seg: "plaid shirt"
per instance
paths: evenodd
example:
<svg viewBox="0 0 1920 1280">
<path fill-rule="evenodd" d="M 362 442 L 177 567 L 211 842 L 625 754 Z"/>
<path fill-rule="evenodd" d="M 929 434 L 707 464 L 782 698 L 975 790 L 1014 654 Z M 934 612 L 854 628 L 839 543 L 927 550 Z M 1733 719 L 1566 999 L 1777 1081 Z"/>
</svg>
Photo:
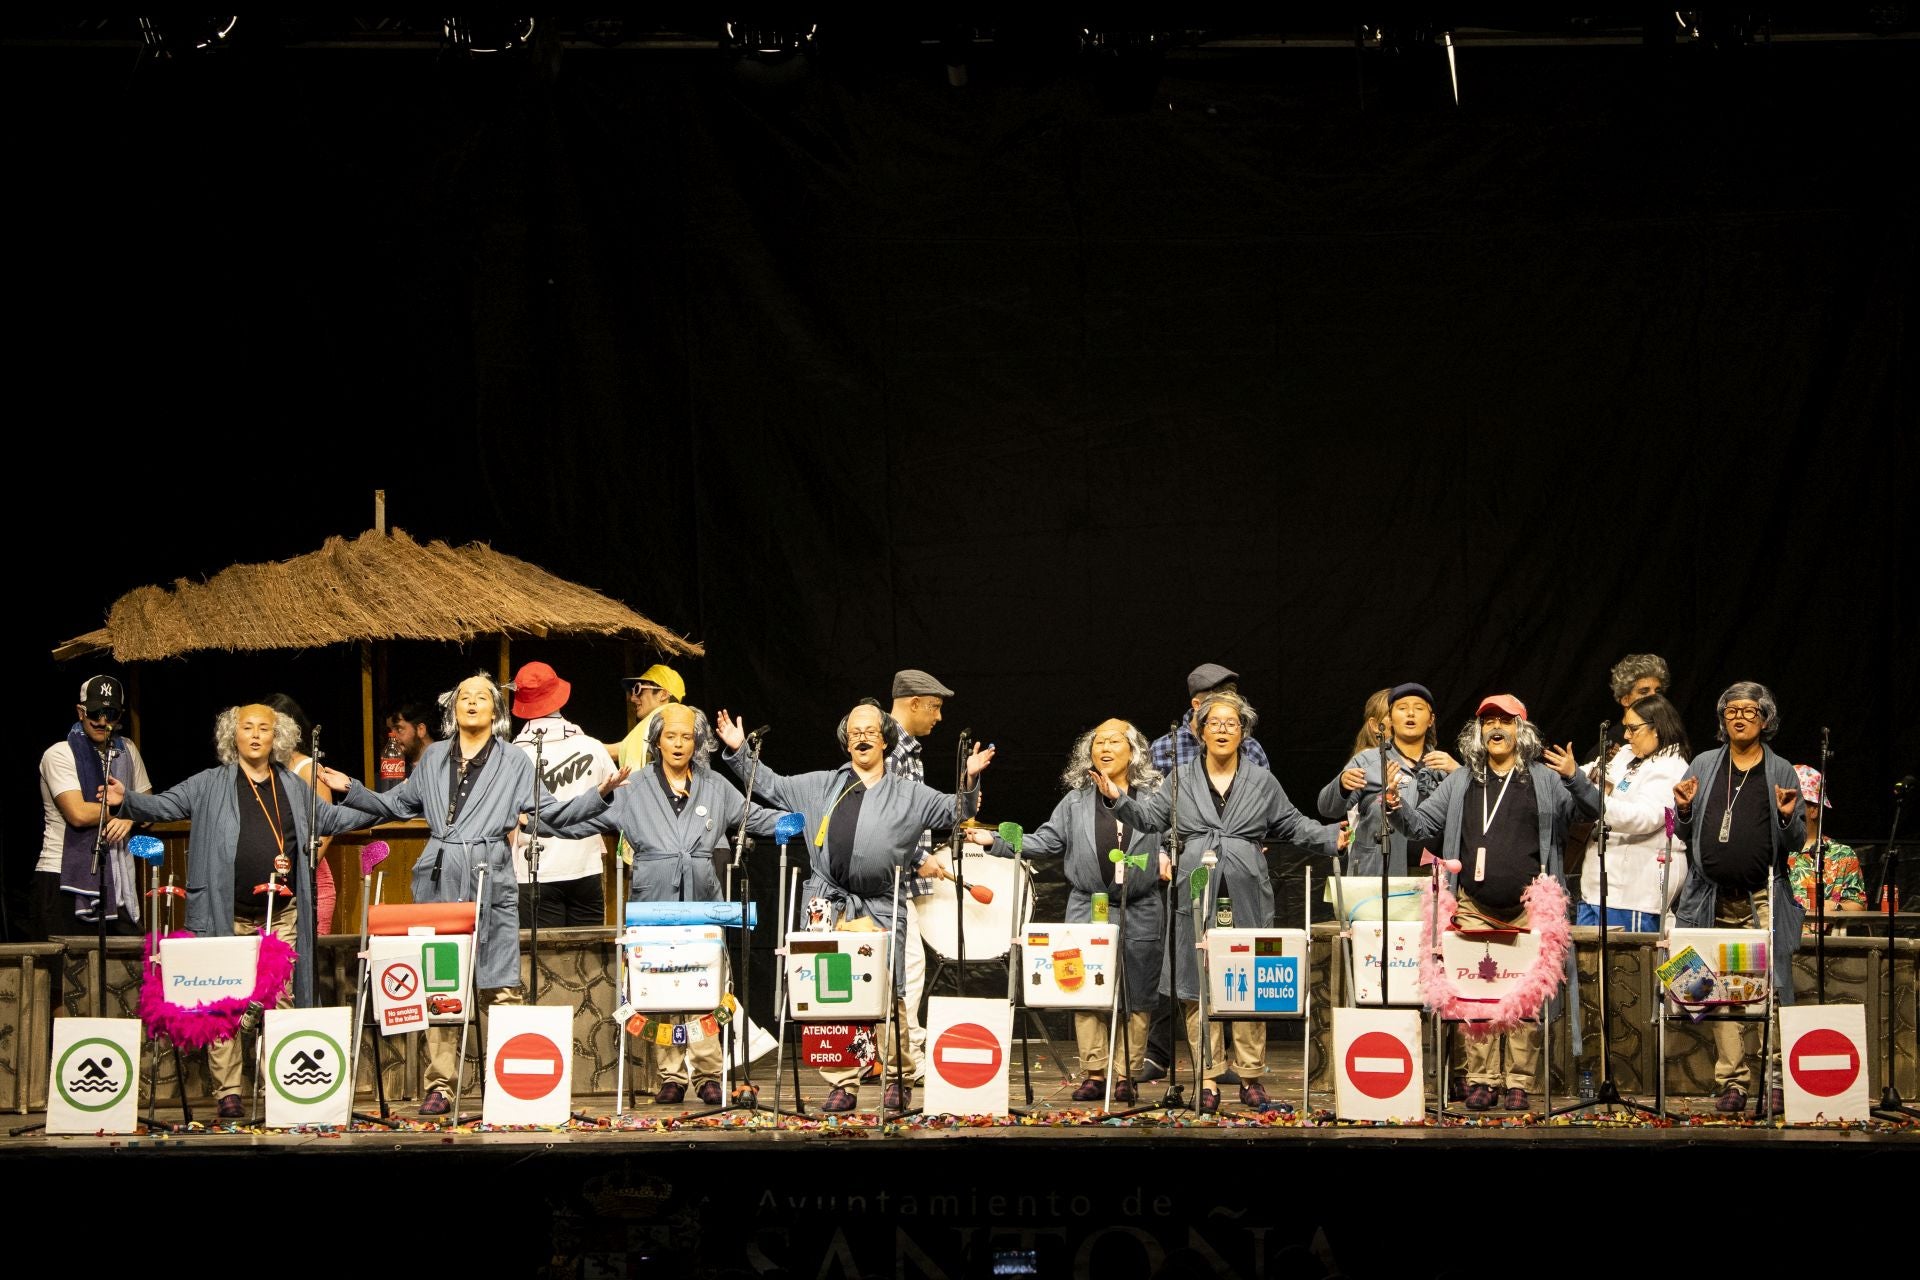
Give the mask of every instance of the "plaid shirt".
<svg viewBox="0 0 1920 1280">
<path fill-rule="evenodd" d="M 889 773 L 917 782 L 925 782 L 925 769 L 921 746 L 917 738 L 901 729 L 895 748 L 887 756 L 886 768 Z M 902 892 L 912 898 L 926 896 L 934 891 L 935 882 L 921 877 L 909 875 L 903 879 Z M 931 829 L 924 829 L 920 832 L 918 846 L 922 861 L 930 855 L 933 845 Z"/>
<path fill-rule="evenodd" d="M 1180 719 L 1177 733 L 1160 737 L 1151 743 L 1150 754 L 1154 767 L 1164 775 L 1171 772 L 1174 767 L 1190 762 L 1203 754 L 1201 745 L 1190 729 L 1190 711 Z M 1249 762 L 1264 768 L 1270 768 L 1269 758 L 1257 740 L 1246 736 L 1241 745 L 1241 755 Z"/>
</svg>

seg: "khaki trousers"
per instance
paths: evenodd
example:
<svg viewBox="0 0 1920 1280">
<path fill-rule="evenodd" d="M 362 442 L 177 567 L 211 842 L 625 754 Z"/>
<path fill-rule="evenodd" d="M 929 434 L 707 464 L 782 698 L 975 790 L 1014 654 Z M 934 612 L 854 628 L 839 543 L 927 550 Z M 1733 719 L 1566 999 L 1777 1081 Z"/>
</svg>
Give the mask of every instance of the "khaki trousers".
<svg viewBox="0 0 1920 1280">
<path fill-rule="evenodd" d="M 1109 1014 L 1101 1012 L 1076 1012 L 1073 1018 L 1082 1072 L 1085 1077 L 1104 1078 L 1107 1074 L 1109 1047 Z M 1124 1015 L 1120 1030 L 1121 1040 L 1113 1049 L 1120 1079 L 1138 1079 L 1143 1070 L 1151 1012 L 1143 1010 Z"/>
<path fill-rule="evenodd" d="M 232 1038 L 211 1043 L 207 1048 L 208 1068 L 215 1098 L 237 1096 L 242 1092 L 245 1058 L 242 1043 L 243 1037 L 236 1033 Z M 273 935 L 291 946 L 297 945 L 298 913 L 290 904 L 284 909 L 275 909 Z M 258 933 L 264 923 L 264 915 L 252 916 L 235 915 L 232 932 L 238 936 Z M 274 1005 L 279 1010 L 293 1007 L 290 978 L 288 985 L 282 989 Z M 265 1034 L 263 1025 L 258 1034 Z"/>
<path fill-rule="evenodd" d="M 1259 1082 L 1264 1075 L 1267 1034 L 1267 1024 L 1263 1021 L 1244 1020 L 1232 1022 L 1233 1070 L 1240 1076 L 1243 1086 Z M 1206 1029 L 1209 1061 L 1215 1074 L 1223 1068 L 1226 1058 L 1225 1034 L 1222 1023 L 1209 1020 Z M 1198 1001 L 1183 1001 L 1190 1050 L 1200 1045 L 1201 1030 Z M 1218 1092 L 1218 1079 L 1210 1073 L 1202 1082 L 1203 1087 Z M 1200 1069 L 1196 1053 L 1195 1072 Z"/>
<path fill-rule="evenodd" d="M 1538 1092 L 1539 1070 L 1543 1038 L 1540 1023 L 1534 1022 L 1509 1032 L 1481 1038 L 1466 1035 L 1464 1054 L 1468 1084 L 1485 1084 L 1497 1090 L 1519 1089 L 1528 1092 Z M 1529 920 L 1524 908 L 1513 917 L 1503 918 L 1484 911 L 1462 892 L 1454 919 L 1457 927 L 1464 930 L 1527 927 Z"/>
<path fill-rule="evenodd" d="M 455 1091 L 453 1085 L 459 1065 L 461 1030 L 458 1026 L 430 1027 L 425 1031 L 427 1055 L 424 1088 L 426 1092 L 439 1091 L 450 1095 Z M 484 1046 L 489 1010 L 496 1005 L 524 1003 L 524 987 L 515 986 L 483 989 L 478 992 L 476 1028 L 480 1043 Z M 474 1082 L 474 1093 L 478 1093 L 485 1075 L 482 1071 L 480 1079 Z"/>
</svg>

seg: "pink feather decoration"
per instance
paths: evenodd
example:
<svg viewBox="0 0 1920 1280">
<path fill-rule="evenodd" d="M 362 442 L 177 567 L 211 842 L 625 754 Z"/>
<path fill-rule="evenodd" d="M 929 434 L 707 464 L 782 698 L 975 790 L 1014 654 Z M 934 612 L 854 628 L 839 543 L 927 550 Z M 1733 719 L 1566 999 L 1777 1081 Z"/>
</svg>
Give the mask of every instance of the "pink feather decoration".
<svg viewBox="0 0 1920 1280">
<path fill-rule="evenodd" d="M 1463 1033 L 1477 1040 L 1504 1033 L 1537 1019 L 1540 1009 L 1564 982 L 1564 964 L 1570 945 L 1566 893 L 1553 877 L 1541 874 L 1523 891 L 1522 902 L 1538 942 L 1538 955 L 1522 980 L 1489 1010 L 1484 1001 L 1465 1001 L 1437 955 L 1439 944 L 1433 933 L 1432 886 L 1423 889 L 1421 978 L 1426 1006 L 1446 1018 L 1461 1020 Z M 1439 916 L 1450 920 L 1459 906 L 1453 894 L 1443 886 L 1440 890 Z"/>
<path fill-rule="evenodd" d="M 191 1051 L 233 1037 L 251 1001 L 272 1009 L 295 970 L 296 949 L 275 935 L 261 934 L 255 989 L 247 998 L 232 997 L 194 1006 L 181 1006 L 166 999 L 159 964 L 143 964 L 144 977 L 137 1012 L 152 1034 L 165 1034 L 179 1049 Z M 177 931 L 166 936 L 187 939 L 196 936 L 188 931 Z M 151 959 L 150 938 L 147 950 Z"/>
</svg>

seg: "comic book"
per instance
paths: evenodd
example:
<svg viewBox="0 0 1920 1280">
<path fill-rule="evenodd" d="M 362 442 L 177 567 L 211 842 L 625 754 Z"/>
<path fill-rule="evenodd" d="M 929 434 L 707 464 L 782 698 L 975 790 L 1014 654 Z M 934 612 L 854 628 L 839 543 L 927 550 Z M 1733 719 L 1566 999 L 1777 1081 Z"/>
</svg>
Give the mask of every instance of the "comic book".
<svg viewBox="0 0 1920 1280">
<path fill-rule="evenodd" d="M 1656 976 L 1673 1001 L 1694 1021 L 1702 1020 L 1707 1011 L 1706 1003 L 1719 999 L 1719 982 L 1717 976 L 1698 951 L 1689 945 L 1681 948 L 1656 968 Z"/>
</svg>

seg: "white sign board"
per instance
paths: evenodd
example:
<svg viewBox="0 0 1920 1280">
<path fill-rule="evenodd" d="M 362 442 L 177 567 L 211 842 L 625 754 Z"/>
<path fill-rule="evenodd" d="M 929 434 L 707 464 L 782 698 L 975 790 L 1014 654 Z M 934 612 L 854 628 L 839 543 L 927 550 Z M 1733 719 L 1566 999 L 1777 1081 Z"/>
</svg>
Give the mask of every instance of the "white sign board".
<svg viewBox="0 0 1920 1280">
<path fill-rule="evenodd" d="M 265 1014 L 265 1049 L 267 1066 L 266 1125 L 270 1128 L 313 1126 L 347 1127 L 351 1120 L 351 1096 L 348 1079 L 350 1065 L 346 1048 L 350 1042 L 352 1009 L 346 1007 L 298 1009 L 270 1009 Z"/>
<path fill-rule="evenodd" d="M 52 1020 L 53 1041 L 45 1132 L 52 1134 L 134 1133 L 138 1123 L 137 1086 L 141 1025 L 138 1019 L 62 1018 Z"/>
<path fill-rule="evenodd" d="M 724 992 L 725 931 L 717 925 L 696 926 L 639 926 L 626 929 L 622 942 L 627 960 L 627 1005 L 633 1010 L 646 1013 L 710 1012 L 718 1005 Z"/>
<path fill-rule="evenodd" d="M 566 1125 L 571 1113 L 572 1028 L 575 1009 L 571 1006 L 496 1005 L 490 1013 L 487 1041 L 487 1082 L 481 1119 L 488 1125 L 531 1125 L 555 1127 Z"/>
<path fill-rule="evenodd" d="M 1031 1007 L 1088 1010 L 1110 1010 L 1117 990 L 1119 957 L 1118 927 L 1110 923 L 1031 923 L 1023 930 L 1021 954 L 1026 977 L 1022 984 L 1024 1002 Z"/>
<path fill-rule="evenodd" d="M 927 1115 L 1007 1115 L 1012 1006 L 1005 1000 L 934 997 L 929 998 L 925 1045 L 926 1081 L 923 1108 Z"/>
<path fill-rule="evenodd" d="M 426 1025 L 457 1025 L 462 1021 L 464 1005 L 469 997 L 473 935 L 423 933 L 394 936 L 378 936 L 368 939 L 369 979 L 372 992 L 375 1023 L 384 1036 L 424 1029 Z"/>
<path fill-rule="evenodd" d="M 1209 1016 L 1218 1019 L 1283 1018 L 1303 1016 L 1307 1006 L 1307 935 L 1304 930 L 1269 928 L 1215 928 L 1206 932 Z"/>
<path fill-rule="evenodd" d="M 1779 1010 L 1780 1039 L 1783 1050 L 1781 1075 L 1787 1124 L 1869 1119 L 1873 1103 L 1869 1095 L 1865 1011 L 1860 1005 L 1786 1006 Z"/>
<path fill-rule="evenodd" d="M 1417 921 L 1389 921 L 1387 925 L 1389 961 L 1386 989 L 1386 1004 L 1398 1007 L 1418 1007 L 1424 1003 L 1419 974 L 1420 942 L 1423 924 Z M 1351 927 L 1354 957 L 1355 1005 L 1381 1005 L 1381 928 L 1379 920 L 1355 922 Z"/>
<path fill-rule="evenodd" d="M 1333 1049 L 1336 1083 L 1336 1112 L 1340 1119 L 1379 1121 L 1414 1120 L 1424 1117 L 1425 1103 L 1420 1014 L 1412 1010 L 1335 1008 L 1334 1012 Z"/>
<path fill-rule="evenodd" d="M 249 1000 L 257 984 L 260 937 L 256 934 L 240 936 L 163 938 L 160 944 L 160 954 L 163 992 L 168 1002 L 188 1009 L 226 999 Z"/>
<path fill-rule="evenodd" d="M 1441 934 L 1442 961 L 1462 1000 L 1496 1004 L 1521 984 L 1538 958 L 1538 935 L 1529 931 L 1506 930 L 1465 933 L 1449 930 Z"/>
<path fill-rule="evenodd" d="M 889 961 L 890 933 L 881 932 L 790 933 L 787 943 L 787 987 L 792 1016 L 796 1021 L 871 1022 L 885 1019 L 891 976 Z"/>
</svg>

